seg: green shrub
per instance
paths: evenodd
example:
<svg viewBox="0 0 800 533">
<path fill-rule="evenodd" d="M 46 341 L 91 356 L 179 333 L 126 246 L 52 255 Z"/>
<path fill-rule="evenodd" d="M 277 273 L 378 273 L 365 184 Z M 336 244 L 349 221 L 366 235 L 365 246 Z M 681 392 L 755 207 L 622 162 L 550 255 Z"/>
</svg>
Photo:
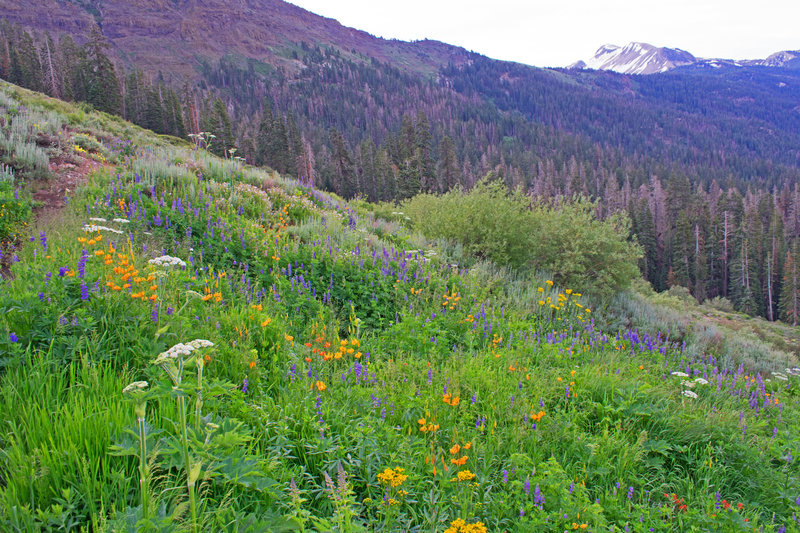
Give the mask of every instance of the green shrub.
<svg viewBox="0 0 800 533">
<path fill-rule="evenodd" d="M 73 137 L 73 142 L 75 146 L 77 146 L 86 151 L 94 153 L 103 153 L 103 146 L 97 139 L 90 135 L 82 134 L 78 134 Z"/>
<path fill-rule="evenodd" d="M 431 238 L 446 238 L 462 243 L 467 252 L 483 259 L 488 259 L 500 265 L 522 266 L 531 259 L 529 251 L 534 237 L 529 231 L 531 222 L 527 199 L 520 191 L 510 194 L 502 182 L 482 180 L 468 193 L 458 188 L 442 196 L 426 194 L 416 196 L 403 204 L 402 210 L 422 233 Z"/>
<path fill-rule="evenodd" d="M 16 191 L 11 181 L 0 180 L 0 243 L 7 242 L 13 242 L 29 231 L 28 224 L 31 214 L 31 203 L 25 196 Z"/>
<path fill-rule="evenodd" d="M 403 204 L 403 210 L 422 233 L 431 238 L 444 238 L 461 243 L 466 252 L 502 266 L 523 267 L 552 273 L 556 282 L 565 287 L 578 287 L 588 292 L 604 295 L 625 287 L 640 274 L 635 262 L 641 255 L 641 248 L 630 240 L 630 220 L 623 214 L 615 214 L 602 221 L 595 217 L 596 203 L 580 197 L 561 203 L 532 203 L 521 191 L 509 192 L 501 182 L 482 180 L 470 193 L 458 189 L 441 196 L 425 194 L 412 198 Z"/>
<path fill-rule="evenodd" d="M 637 262 L 642 253 L 640 245 L 630 240 L 630 220 L 625 213 L 616 213 L 603 220 L 596 219 L 596 203 L 581 197 L 576 197 L 569 201 L 552 205 L 542 204 L 536 205 L 532 208 L 530 229 L 533 237 L 529 251 L 531 265 L 538 270 L 551 272 L 555 280 L 563 286 L 583 289 L 588 292 L 604 296 L 628 286 L 632 280 L 639 277 Z"/>
</svg>

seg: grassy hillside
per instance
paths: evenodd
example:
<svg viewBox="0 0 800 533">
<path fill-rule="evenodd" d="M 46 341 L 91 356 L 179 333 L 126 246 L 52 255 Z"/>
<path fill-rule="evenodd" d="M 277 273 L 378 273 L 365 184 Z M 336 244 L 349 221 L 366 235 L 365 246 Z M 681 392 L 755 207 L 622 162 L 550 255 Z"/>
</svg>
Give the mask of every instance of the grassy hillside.
<svg viewBox="0 0 800 533">
<path fill-rule="evenodd" d="M 83 110 L 4 84 L 0 91 L 3 166 L 1 215 L 15 220 L 0 227 L 4 268 L 0 300 L 0 531 L 415 531 L 451 533 L 493 531 L 799 531 L 800 489 L 798 485 L 800 368 L 735 366 L 719 351 L 689 351 L 665 331 L 649 334 L 630 326 L 602 330 L 579 287 L 556 287 L 549 279 L 498 268 L 466 256 L 453 245 L 429 242 L 409 229 L 405 214 L 395 210 L 377 218 L 367 203 L 350 203 L 264 170 L 213 157 L 178 139 L 160 138 L 112 117 Z M 32 194 L 60 187 L 66 167 L 88 170 L 90 159 L 102 168 L 79 175 L 60 212 L 38 205 Z M 631 315 L 630 306 L 606 308 L 604 323 Z"/>
</svg>

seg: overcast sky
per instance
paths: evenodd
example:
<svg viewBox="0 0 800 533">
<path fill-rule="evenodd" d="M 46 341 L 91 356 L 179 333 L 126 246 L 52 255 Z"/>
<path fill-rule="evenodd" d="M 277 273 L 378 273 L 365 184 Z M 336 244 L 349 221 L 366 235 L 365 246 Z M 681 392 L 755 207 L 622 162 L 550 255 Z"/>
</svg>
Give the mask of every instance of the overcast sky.
<svg viewBox="0 0 800 533">
<path fill-rule="evenodd" d="M 776 51 L 800 49 L 800 0 L 641 0 L 637 1 L 625 0 L 408 0 L 387 2 L 382 0 L 290 0 L 295 4 L 318 14 L 336 19 L 344 25 L 357 28 L 378 36 L 405 40 L 434 39 L 466 48 L 493 58 L 516 61 L 537 66 L 565 66 L 579 59 L 588 59 L 602 45 L 608 43 L 623 45 L 633 41 L 684 49 L 699 57 L 718 57 L 732 59 L 762 58 Z"/>
</svg>

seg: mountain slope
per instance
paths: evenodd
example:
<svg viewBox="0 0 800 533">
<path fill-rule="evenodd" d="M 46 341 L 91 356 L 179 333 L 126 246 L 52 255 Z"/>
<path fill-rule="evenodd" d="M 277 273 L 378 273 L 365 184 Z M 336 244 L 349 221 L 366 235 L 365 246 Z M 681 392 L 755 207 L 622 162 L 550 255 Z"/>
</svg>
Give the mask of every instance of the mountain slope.
<svg viewBox="0 0 800 533">
<path fill-rule="evenodd" d="M 92 25 L 98 23 L 117 54 L 127 65 L 153 72 L 159 71 L 177 81 L 196 74 L 199 57 L 216 61 L 227 53 L 279 65 L 292 71 L 301 65 L 290 54 L 302 41 L 312 46 L 334 44 L 347 53 L 369 57 L 399 65 L 411 71 L 431 74 L 444 64 L 464 61 L 467 55 L 463 49 L 434 41 L 411 42 L 379 40 L 365 32 L 343 26 L 334 20 L 316 15 L 287 2 L 276 0 L 135 0 L 130 1 L 96 0 L 71 1 L 43 0 L 33 3 L 17 0 L 0 0 L 0 16 L 23 26 L 60 34 L 64 33 L 85 39 Z"/>
</svg>

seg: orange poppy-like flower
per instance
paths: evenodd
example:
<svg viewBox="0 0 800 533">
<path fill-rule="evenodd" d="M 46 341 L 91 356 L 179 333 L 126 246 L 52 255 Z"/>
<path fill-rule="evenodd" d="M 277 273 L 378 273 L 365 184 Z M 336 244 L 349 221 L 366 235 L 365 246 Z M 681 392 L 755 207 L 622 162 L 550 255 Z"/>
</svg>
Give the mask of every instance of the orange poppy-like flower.
<svg viewBox="0 0 800 533">
<path fill-rule="evenodd" d="M 461 448 L 458 444 L 455 444 L 452 448 L 451 446 L 450 453 L 452 455 L 454 455 L 458 454 Z"/>
<path fill-rule="evenodd" d="M 469 457 L 465 455 L 460 458 L 456 459 L 451 459 L 451 462 L 458 467 L 463 467 L 466 462 L 468 458 Z"/>
</svg>

